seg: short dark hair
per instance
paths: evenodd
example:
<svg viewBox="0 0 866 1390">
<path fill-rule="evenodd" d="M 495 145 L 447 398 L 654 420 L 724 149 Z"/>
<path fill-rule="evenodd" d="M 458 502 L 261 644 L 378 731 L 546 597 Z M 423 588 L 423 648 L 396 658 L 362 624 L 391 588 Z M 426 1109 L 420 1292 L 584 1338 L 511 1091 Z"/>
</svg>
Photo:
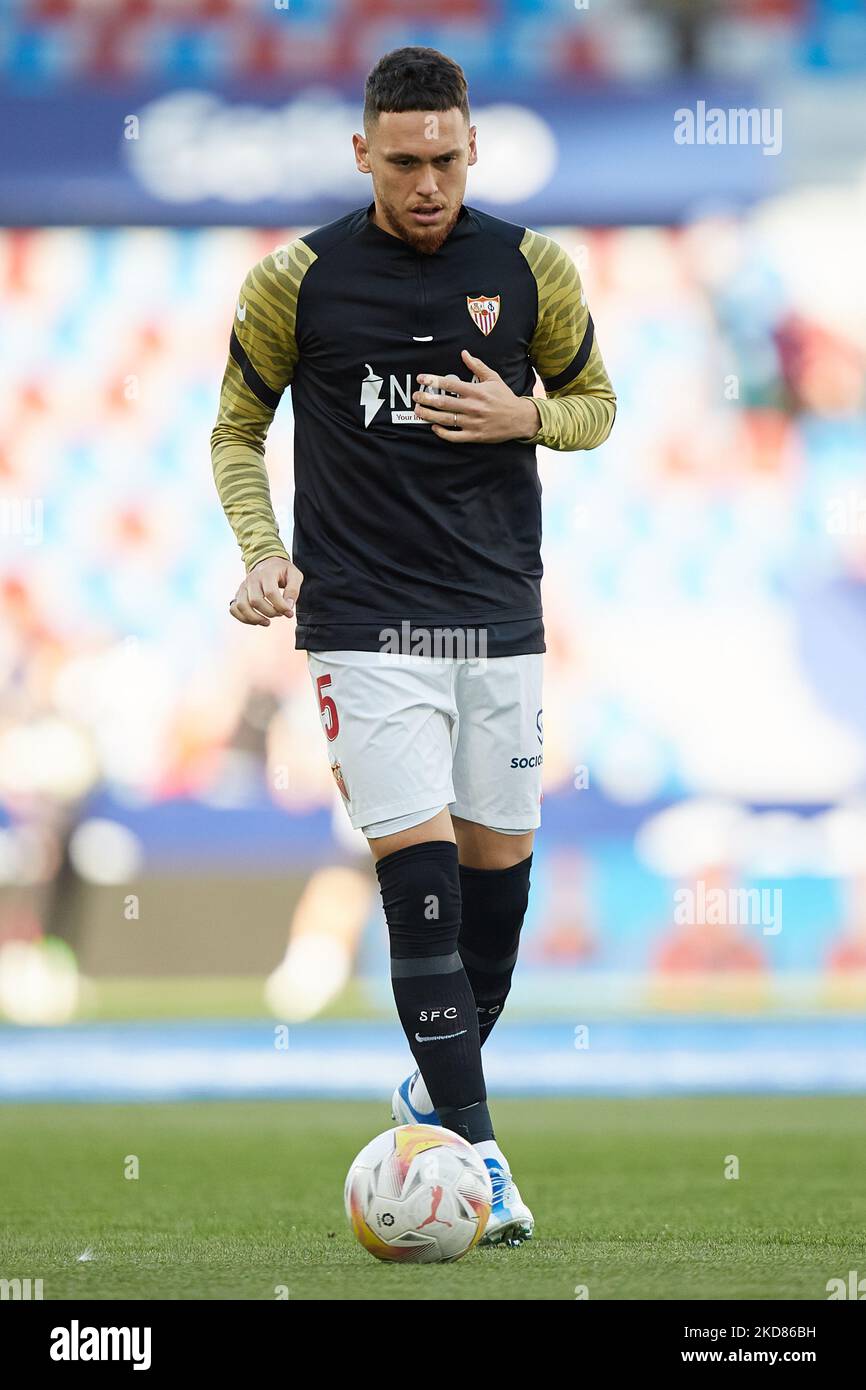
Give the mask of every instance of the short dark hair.
<svg viewBox="0 0 866 1390">
<path fill-rule="evenodd" d="M 427 47 L 411 46 L 393 50 L 380 58 L 365 80 L 364 128 L 375 124 L 381 112 L 428 111 L 447 111 L 456 107 L 470 120 L 467 82 L 463 70 L 456 62 L 437 50 Z"/>
</svg>

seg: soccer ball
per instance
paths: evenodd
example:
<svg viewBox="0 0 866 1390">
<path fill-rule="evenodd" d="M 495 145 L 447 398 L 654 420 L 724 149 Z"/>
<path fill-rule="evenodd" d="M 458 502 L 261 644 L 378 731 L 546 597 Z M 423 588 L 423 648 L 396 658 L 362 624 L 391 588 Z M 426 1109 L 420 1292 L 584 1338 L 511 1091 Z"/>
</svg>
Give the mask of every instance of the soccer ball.
<svg viewBox="0 0 866 1390">
<path fill-rule="evenodd" d="M 380 1134 L 359 1153 L 348 1171 L 344 1193 L 346 1213 L 357 1240 L 370 1253 L 381 1260 L 420 1263 L 454 1261 L 465 1255 L 482 1236 L 491 1210 L 492 1190 L 489 1172 L 472 1146 L 455 1132 L 433 1125 L 402 1125 Z"/>
</svg>

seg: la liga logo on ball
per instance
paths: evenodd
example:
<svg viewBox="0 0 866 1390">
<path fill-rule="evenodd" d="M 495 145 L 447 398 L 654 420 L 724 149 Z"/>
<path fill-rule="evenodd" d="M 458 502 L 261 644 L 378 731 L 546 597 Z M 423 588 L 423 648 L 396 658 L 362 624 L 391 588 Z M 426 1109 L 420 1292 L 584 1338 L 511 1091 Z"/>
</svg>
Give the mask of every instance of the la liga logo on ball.
<svg viewBox="0 0 866 1390">
<path fill-rule="evenodd" d="M 471 1144 L 450 1130 L 430 1125 L 404 1125 L 381 1133 L 358 1154 L 347 1174 L 344 1193 L 346 1213 L 356 1239 L 372 1256 L 385 1261 L 424 1263 L 449 1262 L 462 1258 L 483 1237 L 492 1205 L 492 1184 L 487 1168 Z"/>
</svg>

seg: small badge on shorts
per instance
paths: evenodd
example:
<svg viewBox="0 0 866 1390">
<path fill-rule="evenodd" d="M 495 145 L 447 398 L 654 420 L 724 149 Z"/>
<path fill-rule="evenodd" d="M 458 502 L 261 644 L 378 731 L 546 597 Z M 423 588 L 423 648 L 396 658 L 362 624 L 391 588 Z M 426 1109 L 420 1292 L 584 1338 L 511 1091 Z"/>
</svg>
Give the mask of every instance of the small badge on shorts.
<svg viewBox="0 0 866 1390">
<path fill-rule="evenodd" d="M 330 765 L 333 774 L 338 787 L 344 799 L 348 802 L 350 799 L 347 787 L 342 771 L 340 762 L 336 761 Z"/>
</svg>

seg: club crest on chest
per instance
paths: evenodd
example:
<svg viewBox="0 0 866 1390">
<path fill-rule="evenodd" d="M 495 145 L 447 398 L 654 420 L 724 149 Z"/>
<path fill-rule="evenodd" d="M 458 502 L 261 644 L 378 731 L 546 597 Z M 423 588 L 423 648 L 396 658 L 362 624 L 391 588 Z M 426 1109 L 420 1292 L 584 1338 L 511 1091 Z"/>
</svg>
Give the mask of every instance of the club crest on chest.
<svg viewBox="0 0 866 1390">
<path fill-rule="evenodd" d="M 483 297 L 471 297 L 467 295 L 467 308 L 470 315 L 477 328 L 486 336 L 491 332 L 499 317 L 501 296 Z"/>
</svg>

